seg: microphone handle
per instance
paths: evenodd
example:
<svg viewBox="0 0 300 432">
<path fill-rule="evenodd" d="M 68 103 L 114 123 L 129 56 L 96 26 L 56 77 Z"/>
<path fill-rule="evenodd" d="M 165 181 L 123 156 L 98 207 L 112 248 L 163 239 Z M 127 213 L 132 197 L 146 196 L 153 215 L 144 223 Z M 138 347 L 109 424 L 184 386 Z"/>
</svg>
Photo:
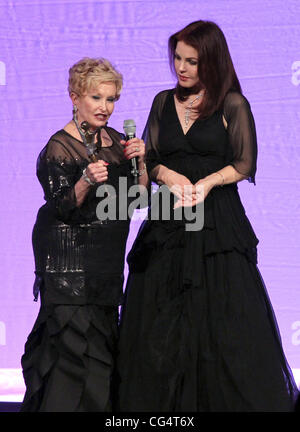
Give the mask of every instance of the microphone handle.
<svg viewBox="0 0 300 432">
<path fill-rule="evenodd" d="M 137 157 L 135 157 L 131 159 L 131 167 L 132 165 L 131 174 L 133 175 L 134 179 L 134 183 L 135 185 L 138 184 L 139 171 L 138 168 L 138 161 Z M 126 142 L 127 141 L 131 139 L 135 138 L 135 134 L 129 134 L 131 135 L 126 135 L 125 140 L 126 138 Z"/>
</svg>

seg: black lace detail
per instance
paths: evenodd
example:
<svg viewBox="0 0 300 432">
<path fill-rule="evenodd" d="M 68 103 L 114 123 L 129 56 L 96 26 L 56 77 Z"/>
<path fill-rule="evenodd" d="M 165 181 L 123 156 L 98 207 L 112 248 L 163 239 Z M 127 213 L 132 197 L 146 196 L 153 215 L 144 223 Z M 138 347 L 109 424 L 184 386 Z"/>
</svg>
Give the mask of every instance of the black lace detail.
<svg viewBox="0 0 300 432">
<path fill-rule="evenodd" d="M 78 208 L 75 192 L 75 185 L 82 175 L 83 169 L 90 163 L 83 143 L 62 130 L 53 135 L 38 157 L 37 164 L 37 176 L 43 188 L 45 203 L 39 210 L 32 237 L 35 260 L 35 269 L 36 277 L 34 285 L 34 297 L 36 301 L 41 286 L 45 285 L 45 300 L 52 302 L 60 302 L 85 304 L 95 298 L 98 303 L 104 302 L 109 305 L 118 305 L 121 298 L 123 277 L 125 246 L 129 229 L 130 220 L 120 221 L 116 220 L 108 221 L 105 226 L 97 219 L 96 208 L 102 198 L 96 196 L 97 185 L 91 186 L 82 205 Z M 130 162 L 124 156 L 123 149 L 120 142 L 123 136 L 109 127 L 107 131 L 112 140 L 112 146 L 101 149 L 99 153 L 99 158 L 109 162 L 107 184 L 114 186 L 118 198 L 120 177 L 126 177 L 128 189 L 133 183 L 130 173 Z"/>
</svg>

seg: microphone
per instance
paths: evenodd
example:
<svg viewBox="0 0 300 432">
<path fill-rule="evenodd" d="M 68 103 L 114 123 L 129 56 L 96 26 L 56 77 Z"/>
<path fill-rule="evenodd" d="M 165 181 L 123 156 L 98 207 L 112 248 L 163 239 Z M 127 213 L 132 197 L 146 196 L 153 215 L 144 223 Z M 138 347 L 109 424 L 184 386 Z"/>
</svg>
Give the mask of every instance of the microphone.
<svg viewBox="0 0 300 432">
<path fill-rule="evenodd" d="M 124 120 L 123 127 L 125 133 L 126 139 L 126 141 L 136 137 L 136 125 L 134 120 L 130 119 L 128 120 Z M 131 163 L 132 167 L 131 174 L 133 175 L 134 179 L 134 184 L 137 184 L 138 182 L 139 171 L 138 170 L 138 162 L 137 157 L 135 157 L 131 159 Z"/>
</svg>

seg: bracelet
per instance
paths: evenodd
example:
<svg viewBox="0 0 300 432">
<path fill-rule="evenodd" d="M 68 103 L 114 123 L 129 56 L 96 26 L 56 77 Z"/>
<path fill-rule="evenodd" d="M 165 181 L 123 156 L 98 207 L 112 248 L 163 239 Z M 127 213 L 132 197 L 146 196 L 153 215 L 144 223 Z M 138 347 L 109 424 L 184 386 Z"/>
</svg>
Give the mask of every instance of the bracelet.
<svg viewBox="0 0 300 432">
<path fill-rule="evenodd" d="M 92 181 L 91 180 L 88 176 L 86 172 L 86 168 L 85 168 L 82 173 L 82 177 L 89 185 L 93 185 L 97 184 Z"/>
<path fill-rule="evenodd" d="M 138 171 L 139 176 L 143 175 L 146 171 L 146 165 L 147 164 L 143 163 L 143 169 Z"/>
<path fill-rule="evenodd" d="M 224 177 L 220 172 L 216 172 L 216 174 L 218 174 L 221 176 L 222 180 L 222 184 L 218 186 L 220 186 L 222 187 L 223 186 L 225 181 Z"/>
</svg>

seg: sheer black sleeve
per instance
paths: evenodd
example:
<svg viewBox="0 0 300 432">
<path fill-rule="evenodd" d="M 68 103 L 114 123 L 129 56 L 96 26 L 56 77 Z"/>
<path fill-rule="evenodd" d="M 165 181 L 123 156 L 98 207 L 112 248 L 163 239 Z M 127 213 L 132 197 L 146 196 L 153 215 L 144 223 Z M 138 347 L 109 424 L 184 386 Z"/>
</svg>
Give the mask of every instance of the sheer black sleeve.
<svg viewBox="0 0 300 432">
<path fill-rule="evenodd" d="M 56 218 L 65 222 L 69 220 L 72 214 L 77 208 L 77 202 L 74 188 L 75 184 L 78 179 L 78 166 L 75 162 L 74 158 L 63 143 L 58 140 L 51 138 L 47 145 L 40 154 L 37 161 L 37 176 L 43 188 L 44 193 L 44 197 Z"/>
<path fill-rule="evenodd" d="M 149 116 L 143 133 L 142 138 L 146 145 L 146 153 L 145 158 L 147 169 L 148 174 L 150 179 L 155 181 L 156 176 L 155 173 L 155 167 L 161 163 L 159 152 L 159 131 L 160 121 L 162 110 L 164 106 L 166 98 L 168 94 L 169 90 L 164 90 L 156 95 L 153 101 Z"/>
<path fill-rule="evenodd" d="M 255 179 L 257 155 L 257 144 L 255 123 L 254 120 L 249 103 L 245 97 L 239 93 L 235 92 L 231 92 L 226 97 L 224 103 L 224 116 L 227 123 L 227 129 L 233 157 L 229 163 L 241 174 L 246 176 L 250 182 L 255 184 Z"/>
</svg>

